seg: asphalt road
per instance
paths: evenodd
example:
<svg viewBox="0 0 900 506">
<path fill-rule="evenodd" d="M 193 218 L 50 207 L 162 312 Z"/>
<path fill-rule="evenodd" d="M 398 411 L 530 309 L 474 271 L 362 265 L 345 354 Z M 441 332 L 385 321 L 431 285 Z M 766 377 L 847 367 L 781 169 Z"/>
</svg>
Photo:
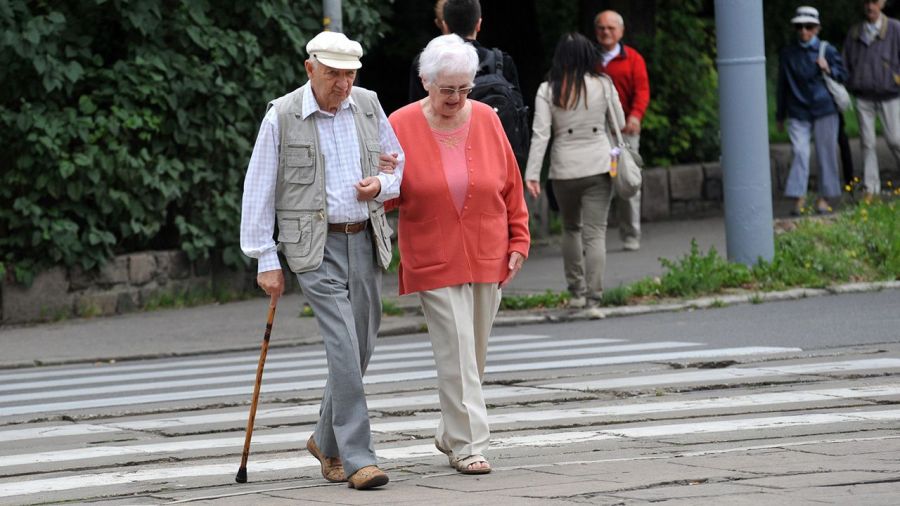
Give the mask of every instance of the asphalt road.
<svg viewBox="0 0 900 506">
<path fill-rule="evenodd" d="M 479 503 L 508 504 L 841 504 L 892 505 L 897 503 L 900 441 L 900 291 L 890 291 L 578 322 L 497 328 L 491 343 L 485 387 L 493 433 L 489 456 L 495 471 L 483 477 L 459 476 L 431 444 L 438 408 L 430 349 L 424 334 L 382 338 L 367 375 L 368 400 L 379 459 L 393 481 L 385 488 L 367 493 L 322 481 L 316 462 L 302 448 L 316 417 L 325 368 L 322 344 L 277 348 L 270 352 L 249 466 L 250 484 L 234 484 L 257 355 L 249 351 L 121 362 L 0 370 L 0 504 L 40 504 L 66 501 L 97 504 L 440 504 Z"/>
</svg>

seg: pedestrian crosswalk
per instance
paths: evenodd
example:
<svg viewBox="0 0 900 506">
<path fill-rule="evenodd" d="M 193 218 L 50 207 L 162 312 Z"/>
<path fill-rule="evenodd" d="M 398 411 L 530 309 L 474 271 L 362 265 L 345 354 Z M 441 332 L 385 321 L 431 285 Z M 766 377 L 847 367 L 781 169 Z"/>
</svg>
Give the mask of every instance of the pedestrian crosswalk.
<svg viewBox="0 0 900 506">
<path fill-rule="evenodd" d="M 890 407 L 900 396 L 900 358 L 859 356 L 853 358 L 807 357 L 799 347 L 717 347 L 694 341 L 633 342 L 599 337 L 578 339 L 536 334 L 492 336 L 488 357 L 485 392 L 493 432 L 491 451 L 566 445 L 609 444 L 632 439 L 692 437 L 728 432 L 748 439 L 766 431 L 814 429 L 816 435 L 897 427 L 900 411 Z M 5 371 L 0 376 L 0 499 L 15 504 L 139 494 L 146 490 L 184 487 L 199 480 L 209 486 L 230 486 L 240 453 L 257 356 L 251 353 L 106 364 Z M 294 351 L 279 349 L 270 353 L 263 379 L 262 402 L 257 414 L 250 466 L 251 479 L 283 480 L 316 477 L 318 462 L 301 449 L 314 425 L 326 372 L 325 355 L 321 345 Z M 378 345 L 366 377 L 378 454 L 389 470 L 392 462 L 446 463 L 429 440 L 438 422 L 438 398 L 434 388 L 434 365 L 427 341 L 404 338 Z M 701 360 L 745 362 L 709 370 L 685 366 Z"/>
</svg>

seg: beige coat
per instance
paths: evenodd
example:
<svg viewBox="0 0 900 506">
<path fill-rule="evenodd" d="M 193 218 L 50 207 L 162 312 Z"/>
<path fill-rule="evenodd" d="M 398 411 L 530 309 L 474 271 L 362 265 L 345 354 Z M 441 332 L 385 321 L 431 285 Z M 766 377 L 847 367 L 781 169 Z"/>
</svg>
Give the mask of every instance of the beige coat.
<svg viewBox="0 0 900 506">
<path fill-rule="evenodd" d="M 525 175 L 525 180 L 539 180 L 545 152 L 552 133 L 553 141 L 550 157 L 549 179 L 574 179 L 608 172 L 610 163 L 611 135 L 607 129 L 607 96 L 611 96 L 619 127 L 623 126 L 625 119 L 618 95 L 613 88 L 611 81 L 607 77 L 585 75 L 585 92 L 574 109 L 566 110 L 552 104 L 550 82 L 543 82 L 538 89 L 535 101 L 532 140 Z"/>
</svg>

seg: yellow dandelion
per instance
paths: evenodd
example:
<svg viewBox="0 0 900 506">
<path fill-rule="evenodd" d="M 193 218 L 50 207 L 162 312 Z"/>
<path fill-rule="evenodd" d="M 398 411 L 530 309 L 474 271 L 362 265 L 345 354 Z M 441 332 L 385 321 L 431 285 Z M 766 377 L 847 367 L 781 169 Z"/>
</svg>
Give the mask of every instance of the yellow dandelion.
<svg viewBox="0 0 900 506">
<path fill-rule="evenodd" d="M 886 184 L 888 187 L 892 187 L 893 185 L 891 180 L 888 180 L 886 183 Z"/>
<path fill-rule="evenodd" d="M 858 182 L 860 181 L 859 177 L 853 177 L 853 182 Z"/>
<path fill-rule="evenodd" d="M 851 185 L 847 184 L 844 188 L 847 193 L 848 191 L 848 193 L 852 191 L 852 189 Z"/>
</svg>

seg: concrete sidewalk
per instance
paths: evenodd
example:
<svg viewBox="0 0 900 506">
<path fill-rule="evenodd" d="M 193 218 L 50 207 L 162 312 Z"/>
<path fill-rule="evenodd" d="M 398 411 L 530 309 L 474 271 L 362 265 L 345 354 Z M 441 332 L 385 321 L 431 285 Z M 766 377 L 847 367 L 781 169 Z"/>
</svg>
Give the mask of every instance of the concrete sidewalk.
<svg viewBox="0 0 900 506">
<path fill-rule="evenodd" d="M 143 312 L 89 319 L 71 319 L 53 323 L 22 326 L 0 327 L 0 342 L 4 343 L 0 367 L 14 367 L 75 362 L 118 360 L 209 352 L 258 349 L 262 336 L 267 309 L 266 297 L 252 300 L 223 304 Z M 624 252 L 616 229 L 609 229 L 607 244 L 609 250 L 606 268 L 606 286 L 613 287 L 662 272 L 659 257 L 675 259 L 689 251 L 692 238 L 705 252 L 711 245 L 725 255 L 724 219 L 717 217 L 697 220 L 645 223 L 641 249 L 635 252 Z M 533 245 L 529 258 L 521 272 L 504 292 L 517 295 L 566 290 L 560 247 L 556 242 Z M 271 340 L 273 347 L 315 342 L 320 339 L 314 318 L 298 316 L 305 300 L 302 295 L 291 294 L 281 298 Z M 418 298 L 414 296 L 398 297 L 397 274 L 385 274 L 383 298 L 406 309 L 403 316 L 387 316 L 383 318 L 382 335 L 422 332 L 424 320 L 417 312 Z M 508 322 L 517 315 L 499 315 Z"/>
</svg>

